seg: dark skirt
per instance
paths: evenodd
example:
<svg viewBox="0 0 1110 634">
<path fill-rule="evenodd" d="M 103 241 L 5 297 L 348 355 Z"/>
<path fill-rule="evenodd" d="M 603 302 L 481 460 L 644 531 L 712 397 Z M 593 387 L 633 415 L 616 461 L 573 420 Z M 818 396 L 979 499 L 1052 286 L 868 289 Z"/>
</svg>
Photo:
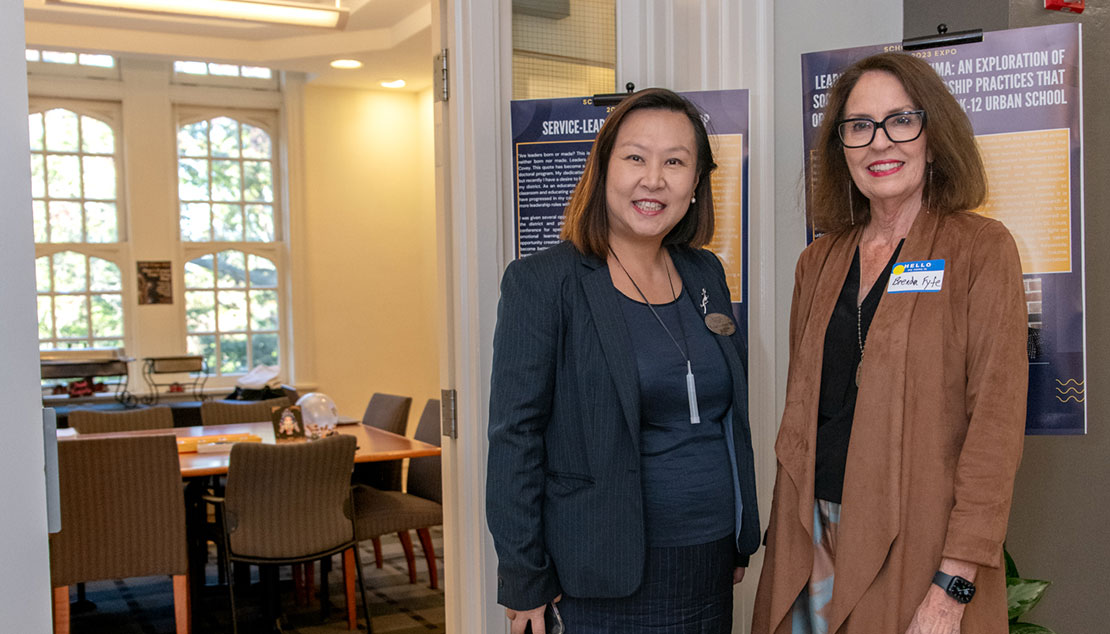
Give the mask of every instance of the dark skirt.
<svg viewBox="0 0 1110 634">
<path fill-rule="evenodd" d="M 567 634 L 728 634 L 732 631 L 734 553 L 735 549 L 733 537 L 728 537 L 714 542 L 692 546 L 648 548 L 643 581 L 638 591 L 628 597 L 612 599 L 578 598 L 567 596 L 558 604 Z"/>
</svg>

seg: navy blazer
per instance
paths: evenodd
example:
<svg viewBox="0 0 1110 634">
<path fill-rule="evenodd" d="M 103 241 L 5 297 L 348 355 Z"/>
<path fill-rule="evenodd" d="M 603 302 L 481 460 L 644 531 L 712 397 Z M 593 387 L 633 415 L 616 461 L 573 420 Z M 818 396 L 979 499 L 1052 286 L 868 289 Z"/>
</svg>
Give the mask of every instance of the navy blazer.
<svg viewBox="0 0 1110 634">
<path fill-rule="evenodd" d="M 498 603 L 519 611 L 539 607 L 564 591 L 578 597 L 619 597 L 631 595 L 640 586 L 646 551 L 640 468 L 640 387 L 635 356 L 606 261 L 581 254 L 567 241 L 508 265 L 503 278 L 495 333 L 491 390 L 487 492 L 487 518 L 498 555 Z M 741 332 L 728 336 L 716 335 L 734 380 L 731 444 L 736 461 L 742 507 L 735 565 L 744 565 L 759 545 L 759 524 L 747 406 L 746 345 Z M 723 268 L 714 254 L 701 249 L 671 248 L 672 260 L 691 301 L 700 302 L 703 287 L 709 297 L 708 311 L 731 315 L 731 302 Z"/>
</svg>

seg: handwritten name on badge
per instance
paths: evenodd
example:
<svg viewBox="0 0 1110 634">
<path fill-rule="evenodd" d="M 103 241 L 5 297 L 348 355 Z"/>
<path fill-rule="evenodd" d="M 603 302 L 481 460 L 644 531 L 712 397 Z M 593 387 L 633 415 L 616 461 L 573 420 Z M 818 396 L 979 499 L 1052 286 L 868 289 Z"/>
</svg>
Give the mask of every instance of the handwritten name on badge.
<svg viewBox="0 0 1110 634">
<path fill-rule="evenodd" d="M 887 289 L 887 293 L 924 292 L 939 292 L 942 287 L 944 272 L 944 259 L 896 263 L 892 270 Z"/>
</svg>

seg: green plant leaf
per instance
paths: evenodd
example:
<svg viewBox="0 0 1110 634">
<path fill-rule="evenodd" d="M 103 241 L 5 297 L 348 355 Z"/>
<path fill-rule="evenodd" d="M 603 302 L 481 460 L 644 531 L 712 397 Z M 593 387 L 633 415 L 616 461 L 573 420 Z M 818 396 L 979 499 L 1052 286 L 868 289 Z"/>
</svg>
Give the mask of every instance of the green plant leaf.
<svg viewBox="0 0 1110 634">
<path fill-rule="evenodd" d="M 1019 578 L 1020 575 L 1013 559 L 1004 544 L 1005 573 L 1008 578 L 1010 577 Z"/>
<path fill-rule="evenodd" d="M 1009 634 L 1056 634 L 1053 630 L 1039 625 L 1024 623 L 1011 623 L 1009 626 Z"/>
<path fill-rule="evenodd" d="M 1012 623 L 1033 608 L 1041 599 L 1050 582 L 1037 580 L 1007 577 L 1007 586 L 1008 616 Z"/>
</svg>

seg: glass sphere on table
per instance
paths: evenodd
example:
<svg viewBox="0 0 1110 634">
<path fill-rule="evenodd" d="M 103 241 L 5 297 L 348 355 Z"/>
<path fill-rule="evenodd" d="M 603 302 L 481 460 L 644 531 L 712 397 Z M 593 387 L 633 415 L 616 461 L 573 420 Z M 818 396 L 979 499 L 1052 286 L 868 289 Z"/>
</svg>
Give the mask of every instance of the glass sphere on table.
<svg viewBox="0 0 1110 634">
<path fill-rule="evenodd" d="M 305 429 L 305 435 L 310 440 L 322 438 L 335 434 L 338 420 L 338 414 L 336 406 L 331 398 L 325 394 L 317 392 L 312 392 L 301 396 L 295 404 L 300 407 Z"/>
</svg>

